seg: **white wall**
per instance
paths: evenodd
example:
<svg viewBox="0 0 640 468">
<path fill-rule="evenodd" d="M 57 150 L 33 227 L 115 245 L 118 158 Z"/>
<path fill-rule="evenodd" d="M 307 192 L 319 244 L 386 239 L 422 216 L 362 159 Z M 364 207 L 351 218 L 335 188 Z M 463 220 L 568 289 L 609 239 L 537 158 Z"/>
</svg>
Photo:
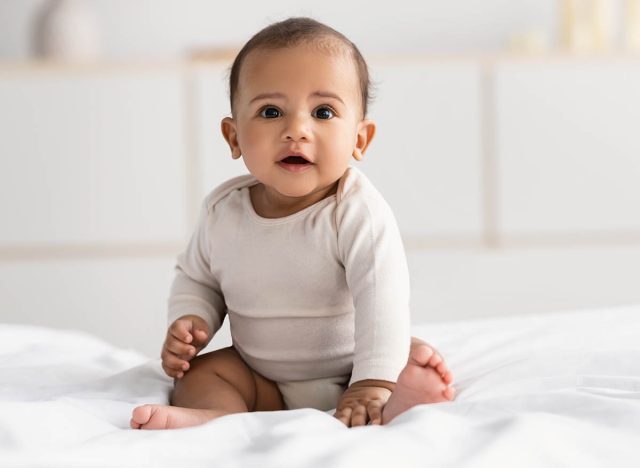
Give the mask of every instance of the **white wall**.
<svg viewBox="0 0 640 468">
<path fill-rule="evenodd" d="M 554 39 L 556 24 L 556 0 L 457 0 L 444 2 L 440 0 L 395 0 L 383 8 L 369 0 L 325 0 L 321 2 L 302 2 L 294 0 L 223 2 L 208 0 L 86 0 L 98 17 L 103 33 L 104 55 L 110 58 L 175 56 L 193 47 L 235 47 L 242 44 L 253 34 L 270 22 L 297 15 L 311 16 L 330 25 L 345 34 L 358 45 L 365 54 L 416 52 L 469 52 L 501 49 L 511 34 L 524 30 L 539 29 Z M 28 56 L 33 16 L 43 4 L 43 0 L 0 0 L 0 59 L 20 59 Z"/>
</svg>

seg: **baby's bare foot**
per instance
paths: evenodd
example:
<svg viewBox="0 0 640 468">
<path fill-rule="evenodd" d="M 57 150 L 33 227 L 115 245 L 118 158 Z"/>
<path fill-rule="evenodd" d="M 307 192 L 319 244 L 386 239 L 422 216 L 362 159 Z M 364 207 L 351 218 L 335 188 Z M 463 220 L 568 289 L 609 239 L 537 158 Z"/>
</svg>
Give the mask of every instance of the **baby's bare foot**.
<svg viewBox="0 0 640 468">
<path fill-rule="evenodd" d="M 133 410 L 130 425 L 132 429 L 171 429 L 194 426 L 206 423 L 211 420 L 230 413 L 214 410 L 196 409 L 159 405 L 145 405 L 137 407 Z"/>
<path fill-rule="evenodd" d="M 393 392 L 383 410 L 382 420 L 385 425 L 398 415 L 418 404 L 435 403 L 449 401 L 454 398 L 454 389 L 448 385 L 453 378 L 451 373 L 439 354 L 426 344 L 420 344 L 412 346 L 407 364 L 400 374 Z"/>
</svg>

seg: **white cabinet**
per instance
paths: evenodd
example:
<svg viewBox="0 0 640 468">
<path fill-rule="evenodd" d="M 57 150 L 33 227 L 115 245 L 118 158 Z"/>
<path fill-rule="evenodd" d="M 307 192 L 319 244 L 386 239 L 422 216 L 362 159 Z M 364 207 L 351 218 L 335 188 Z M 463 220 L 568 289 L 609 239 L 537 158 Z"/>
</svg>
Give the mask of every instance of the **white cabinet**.
<svg viewBox="0 0 640 468">
<path fill-rule="evenodd" d="M 125 258 L 67 259 L 32 262 L 0 262 L 0 322 L 20 323 L 66 329 L 78 329 L 88 331 L 121 347 L 134 349 L 144 352 L 150 357 L 159 357 L 160 348 L 166 332 L 166 306 L 173 274 L 174 256 L 153 258 Z"/>
<path fill-rule="evenodd" d="M 135 69 L 78 70 L 74 73 L 58 69 L 14 70 L 0 75 L 0 215 L 2 219 L 0 243 L 5 245 L 176 242 L 185 237 L 185 204 L 183 87 L 182 72 L 178 69 L 171 70 Z"/>
<path fill-rule="evenodd" d="M 370 116 L 377 124 L 377 133 L 360 167 L 369 176 L 393 209 L 403 235 L 408 239 L 453 238 L 480 241 L 483 232 L 482 161 L 481 126 L 480 65 L 474 62 L 402 60 L 372 61 L 371 72 L 376 89 L 376 97 L 371 107 Z"/>
<path fill-rule="evenodd" d="M 194 125 L 194 146 L 196 150 L 194 161 L 196 169 L 194 179 L 198 185 L 198 190 L 194 192 L 197 204 L 214 188 L 230 178 L 248 173 L 242 159 L 232 160 L 230 149 L 222 135 L 220 124 L 223 118 L 231 115 L 228 93 L 228 68 L 230 64 L 223 62 L 216 62 L 211 64 L 195 67 L 192 75 L 193 85 L 191 99 L 195 116 Z"/>
<path fill-rule="evenodd" d="M 10 68 L 0 71 L 0 316 L 1 321 L 86 330 L 123 347 L 130 347 L 156 357 L 166 329 L 166 304 L 175 257 L 187 237 L 185 151 L 184 71 L 179 67 L 122 67 L 87 68 L 41 67 Z"/>
<path fill-rule="evenodd" d="M 574 246 L 570 248 L 531 246 L 524 248 L 496 249 L 436 249 L 409 251 L 408 258 L 411 280 L 411 310 L 413 322 L 471 319 L 497 315 L 504 316 L 575 309 L 583 309 L 640 303 L 640 289 L 636 278 L 640 278 L 640 245 L 624 245 Z"/>
<path fill-rule="evenodd" d="M 638 232 L 640 228 L 640 60 L 597 60 L 517 61 L 499 63 L 495 71 L 496 107 L 496 156 L 498 163 L 498 216 L 499 228 L 507 240 L 511 236 L 559 235 L 563 236 L 595 233 Z"/>
</svg>

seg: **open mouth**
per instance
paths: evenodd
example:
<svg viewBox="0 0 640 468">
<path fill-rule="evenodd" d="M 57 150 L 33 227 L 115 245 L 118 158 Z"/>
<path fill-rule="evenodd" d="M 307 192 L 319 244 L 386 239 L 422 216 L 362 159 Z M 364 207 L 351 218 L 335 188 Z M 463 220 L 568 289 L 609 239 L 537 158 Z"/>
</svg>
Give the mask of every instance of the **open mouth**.
<svg viewBox="0 0 640 468">
<path fill-rule="evenodd" d="M 287 164 L 312 164 L 304 158 L 300 156 L 289 156 L 280 161 Z"/>
<path fill-rule="evenodd" d="M 314 167 L 314 163 L 308 160 L 302 155 L 298 154 L 295 154 L 285 157 L 278 162 L 278 165 L 283 169 L 291 173 L 302 173 L 307 171 Z"/>
</svg>

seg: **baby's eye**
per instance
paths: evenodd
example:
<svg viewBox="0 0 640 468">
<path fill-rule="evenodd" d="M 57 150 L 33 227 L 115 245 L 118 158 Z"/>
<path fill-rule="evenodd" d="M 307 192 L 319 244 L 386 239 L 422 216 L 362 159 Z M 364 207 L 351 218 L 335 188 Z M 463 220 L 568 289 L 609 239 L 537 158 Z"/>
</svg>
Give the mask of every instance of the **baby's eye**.
<svg viewBox="0 0 640 468">
<path fill-rule="evenodd" d="M 327 120 L 332 118 L 335 116 L 334 112 L 331 108 L 327 107 L 319 107 L 315 112 L 316 116 L 320 119 Z"/>
<path fill-rule="evenodd" d="M 260 116 L 265 117 L 263 118 L 271 119 L 276 118 L 280 116 L 280 112 L 277 108 L 270 106 L 268 106 L 263 108 L 260 112 Z"/>
</svg>

